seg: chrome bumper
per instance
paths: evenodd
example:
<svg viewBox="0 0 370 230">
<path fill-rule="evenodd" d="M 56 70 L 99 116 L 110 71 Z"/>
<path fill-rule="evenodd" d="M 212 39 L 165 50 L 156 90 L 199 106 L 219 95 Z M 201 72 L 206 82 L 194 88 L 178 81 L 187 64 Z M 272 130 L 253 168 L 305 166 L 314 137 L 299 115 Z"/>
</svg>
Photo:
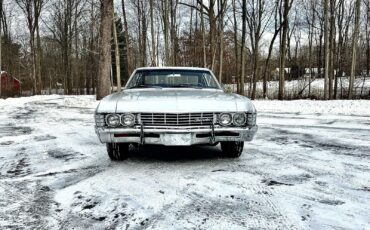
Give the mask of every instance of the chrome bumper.
<svg viewBox="0 0 370 230">
<path fill-rule="evenodd" d="M 205 128 L 159 128 L 138 126 L 131 128 L 118 128 L 96 127 L 94 128 L 99 138 L 102 143 L 127 143 L 150 144 L 155 145 L 178 146 L 187 146 L 201 144 L 211 144 L 219 142 L 232 141 L 251 141 L 258 129 L 257 125 L 250 128 L 224 127 L 213 127 L 213 126 Z"/>
</svg>

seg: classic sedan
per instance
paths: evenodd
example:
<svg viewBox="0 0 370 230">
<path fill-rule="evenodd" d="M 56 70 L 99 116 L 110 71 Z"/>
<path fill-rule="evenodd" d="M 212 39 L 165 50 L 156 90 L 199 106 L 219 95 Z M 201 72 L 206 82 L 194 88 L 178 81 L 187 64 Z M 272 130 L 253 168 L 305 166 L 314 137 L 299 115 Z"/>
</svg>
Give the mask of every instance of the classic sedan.
<svg viewBox="0 0 370 230">
<path fill-rule="evenodd" d="M 256 118 L 256 109 L 249 99 L 240 95 L 229 93 L 225 93 L 212 72 L 208 69 L 204 68 L 174 67 L 154 67 L 152 68 L 139 68 L 134 71 L 126 85 L 124 90 L 110 95 L 102 99 L 96 109 L 95 116 L 95 130 L 101 142 L 106 144 L 109 157 L 113 160 L 125 160 L 128 156 L 129 148 L 131 144 L 135 146 L 144 145 L 186 146 L 197 145 L 216 145 L 220 142 L 222 152 L 225 157 L 237 158 L 242 154 L 245 141 L 251 141 L 257 131 Z"/>
</svg>

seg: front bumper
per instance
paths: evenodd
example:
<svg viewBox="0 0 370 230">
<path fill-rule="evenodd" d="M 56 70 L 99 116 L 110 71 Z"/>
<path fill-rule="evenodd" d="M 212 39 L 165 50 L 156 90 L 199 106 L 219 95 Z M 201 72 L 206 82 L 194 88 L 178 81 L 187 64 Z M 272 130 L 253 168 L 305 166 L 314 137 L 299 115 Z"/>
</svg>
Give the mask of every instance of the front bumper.
<svg viewBox="0 0 370 230">
<path fill-rule="evenodd" d="M 182 128 L 168 128 L 148 127 L 138 126 L 131 128 L 119 128 L 95 127 L 95 130 L 99 138 L 102 143 L 132 143 L 156 145 L 177 146 L 187 146 L 201 144 L 213 144 L 218 142 L 235 141 L 251 141 L 258 129 L 258 125 L 249 128 L 227 127 L 206 127 L 198 128 L 200 127 Z"/>
</svg>

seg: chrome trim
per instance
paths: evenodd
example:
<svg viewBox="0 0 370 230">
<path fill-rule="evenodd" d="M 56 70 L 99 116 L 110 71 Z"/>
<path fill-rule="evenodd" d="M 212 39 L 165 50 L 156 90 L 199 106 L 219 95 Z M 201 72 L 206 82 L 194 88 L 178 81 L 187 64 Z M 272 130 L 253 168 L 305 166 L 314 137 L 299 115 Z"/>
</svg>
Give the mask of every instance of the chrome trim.
<svg viewBox="0 0 370 230">
<path fill-rule="evenodd" d="M 186 130 L 193 130 L 191 129 L 201 130 L 208 129 L 209 127 L 209 125 L 197 126 L 160 126 L 146 125 L 145 128 L 148 129 L 168 130 Z M 223 127 L 218 125 L 214 127 Z M 135 126 L 135 128 L 138 128 L 140 126 Z"/>
<path fill-rule="evenodd" d="M 200 112 L 198 113 L 140 113 L 140 117 L 141 123 L 145 126 L 169 126 L 173 127 L 192 126 L 197 126 L 210 125 L 214 123 L 214 112 Z"/>
<path fill-rule="evenodd" d="M 163 135 L 180 134 L 188 134 L 191 136 L 190 145 L 197 144 L 210 144 L 225 141 L 251 141 L 258 130 L 258 126 L 254 126 L 249 128 L 235 128 L 237 127 L 229 128 L 225 127 L 219 128 L 214 128 L 215 135 L 213 140 L 212 135 L 212 127 L 208 127 L 205 129 L 185 129 L 173 130 L 175 129 L 165 131 L 160 129 L 150 129 L 146 127 L 128 128 L 104 128 L 96 127 L 95 130 L 99 138 L 102 143 L 130 143 L 164 145 L 175 145 L 177 144 L 169 143 L 165 142 L 162 138 Z M 238 136 L 218 136 L 217 133 L 226 131 L 227 132 L 238 133 Z M 113 134 L 134 134 L 139 136 L 117 137 Z M 159 137 L 150 137 L 145 135 L 148 133 L 159 134 Z M 197 137 L 197 134 L 209 134 L 209 137 Z"/>
</svg>

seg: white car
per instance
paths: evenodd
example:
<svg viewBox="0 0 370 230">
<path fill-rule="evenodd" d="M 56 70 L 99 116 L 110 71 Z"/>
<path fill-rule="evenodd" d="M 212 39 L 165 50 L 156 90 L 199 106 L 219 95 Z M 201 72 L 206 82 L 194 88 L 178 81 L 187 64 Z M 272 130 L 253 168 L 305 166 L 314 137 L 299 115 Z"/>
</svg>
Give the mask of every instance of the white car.
<svg viewBox="0 0 370 230">
<path fill-rule="evenodd" d="M 184 67 L 157 67 L 153 68 L 139 68 L 134 71 L 122 92 L 114 93 L 102 99 L 96 109 L 95 116 L 95 130 L 101 142 L 106 144 L 109 157 L 113 160 L 123 160 L 128 157 L 129 145 L 154 145 L 177 146 L 206 145 L 216 145 L 220 142 L 223 155 L 227 157 L 239 157 L 243 151 L 244 141 L 251 141 L 258 129 L 256 122 L 256 109 L 249 99 L 243 96 L 224 92 L 214 75 L 209 69 Z"/>
</svg>

